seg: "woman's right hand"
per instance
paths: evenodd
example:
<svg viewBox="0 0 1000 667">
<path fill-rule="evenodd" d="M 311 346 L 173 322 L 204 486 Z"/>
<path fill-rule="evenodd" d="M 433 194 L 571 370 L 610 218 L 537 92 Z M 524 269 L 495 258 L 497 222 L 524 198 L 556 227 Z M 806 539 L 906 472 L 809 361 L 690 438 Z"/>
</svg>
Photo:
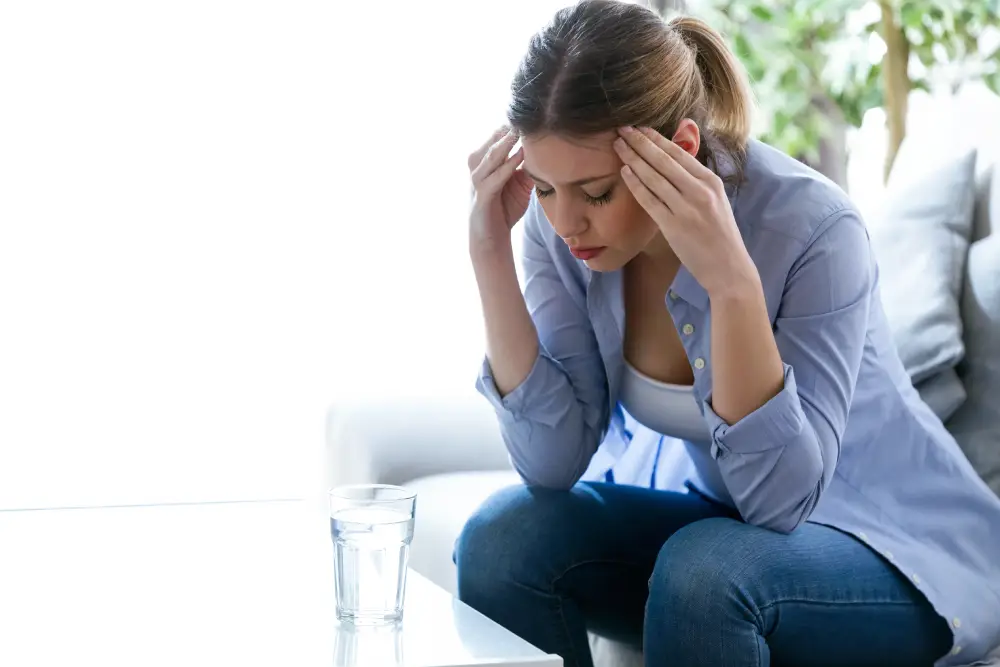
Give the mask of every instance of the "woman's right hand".
<svg viewBox="0 0 1000 667">
<path fill-rule="evenodd" d="M 518 168 L 523 160 L 523 147 L 507 158 L 518 137 L 517 131 L 502 126 L 478 149 L 469 156 L 468 162 L 474 191 L 470 222 L 470 244 L 474 250 L 496 247 L 496 243 L 509 244 L 511 230 L 526 211 L 533 186 L 530 177 Z"/>
</svg>

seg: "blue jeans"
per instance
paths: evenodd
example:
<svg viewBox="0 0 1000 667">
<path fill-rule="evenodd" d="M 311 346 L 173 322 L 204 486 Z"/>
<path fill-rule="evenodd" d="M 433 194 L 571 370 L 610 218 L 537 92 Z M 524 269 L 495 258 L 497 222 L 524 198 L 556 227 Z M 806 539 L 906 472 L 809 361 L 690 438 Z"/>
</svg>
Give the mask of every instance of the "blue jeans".
<svg viewBox="0 0 1000 667">
<path fill-rule="evenodd" d="M 647 667 L 706 665 L 722 667 L 774 665 L 915 667 L 930 664 L 949 651 L 953 639 L 947 624 L 899 571 L 858 540 L 832 528 L 807 522 L 788 536 L 742 522 L 736 513 L 695 493 L 679 493 L 597 483 L 581 483 L 568 492 L 514 487 L 495 493 L 468 521 L 455 545 L 459 599 L 539 648 L 563 657 L 566 667 L 592 667 L 587 630 L 642 648 Z"/>
</svg>

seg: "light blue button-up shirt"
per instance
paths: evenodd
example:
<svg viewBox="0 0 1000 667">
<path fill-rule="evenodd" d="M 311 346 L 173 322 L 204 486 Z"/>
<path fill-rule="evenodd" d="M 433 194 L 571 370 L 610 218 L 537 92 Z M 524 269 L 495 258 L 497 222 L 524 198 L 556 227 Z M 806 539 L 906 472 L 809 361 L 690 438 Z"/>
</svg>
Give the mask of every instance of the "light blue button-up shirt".
<svg viewBox="0 0 1000 667">
<path fill-rule="evenodd" d="M 784 389 L 763 406 L 730 426 L 712 411 L 711 303 L 706 292 L 685 268 L 680 269 L 665 300 L 694 372 L 694 391 L 712 436 L 710 451 L 736 507 L 747 522 L 787 533 L 806 520 L 829 525 L 857 536 L 890 561 L 924 593 L 953 630 L 956 644 L 939 665 L 964 665 L 1000 644 L 1000 501 L 977 475 L 950 434 L 917 393 L 899 359 L 879 298 L 878 268 L 862 218 L 842 190 L 793 159 L 759 142 L 751 142 L 743 182 L 727 191 L 742 238 L 760 274 L 774 335 L 784 366 Z M 624 311 L 621 272 L 593 272 L 570 254 L 533 196 L 524 224 L 524 295 L 540 339 L 540 353 L 526 380 L 505 397 L 499 395 L 485 362 L 477 386 L 495 408 L 512 463 L 527 484 L 567 489 L 582 479 L 607 479 L 668 489 L 679 475 L 697 482 L 697 470 L 671 446 L 630 417 L 618 402 L 623 366 Z"/>
</svg>

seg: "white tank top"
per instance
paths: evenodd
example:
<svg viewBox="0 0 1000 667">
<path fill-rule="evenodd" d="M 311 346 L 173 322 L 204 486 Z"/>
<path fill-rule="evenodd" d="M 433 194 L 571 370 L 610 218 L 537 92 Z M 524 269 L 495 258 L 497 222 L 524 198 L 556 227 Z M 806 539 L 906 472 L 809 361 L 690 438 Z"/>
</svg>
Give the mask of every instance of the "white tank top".
<svg viewBox="0 0 1000 667">
<path fill-rule="evenodd" d="M 733 502 L 723 481 L 717 463 L 711 455 L 711 436 L 691 386 L 663 383 L 641 373 L 626 360 L 619 401 L 629 414 L 646 427 L 660 434 L 682 440 L 697 471 L 701 483 L 694 485 L 703 493 L 726 505 L 733 506 Z"/>
</svg>

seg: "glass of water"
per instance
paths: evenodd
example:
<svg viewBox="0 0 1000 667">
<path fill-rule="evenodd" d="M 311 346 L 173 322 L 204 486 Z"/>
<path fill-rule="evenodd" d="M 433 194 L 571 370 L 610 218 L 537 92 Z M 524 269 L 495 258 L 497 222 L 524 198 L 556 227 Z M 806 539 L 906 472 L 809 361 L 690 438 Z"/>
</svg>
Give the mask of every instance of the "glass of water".
<svg viewBox="0 0 1000 667">
<path fill-rule="evenodd" d="M 384 624 L 400 620 L 402 616 L 408 558 L 414 527 L 416 494 L 402 487 L 387 485 L 368 484 L 339 487 L 330 491 L 331 534 L 334 546 L 334 567 L 337 619 L 357 624 Z"/>
</svg>

